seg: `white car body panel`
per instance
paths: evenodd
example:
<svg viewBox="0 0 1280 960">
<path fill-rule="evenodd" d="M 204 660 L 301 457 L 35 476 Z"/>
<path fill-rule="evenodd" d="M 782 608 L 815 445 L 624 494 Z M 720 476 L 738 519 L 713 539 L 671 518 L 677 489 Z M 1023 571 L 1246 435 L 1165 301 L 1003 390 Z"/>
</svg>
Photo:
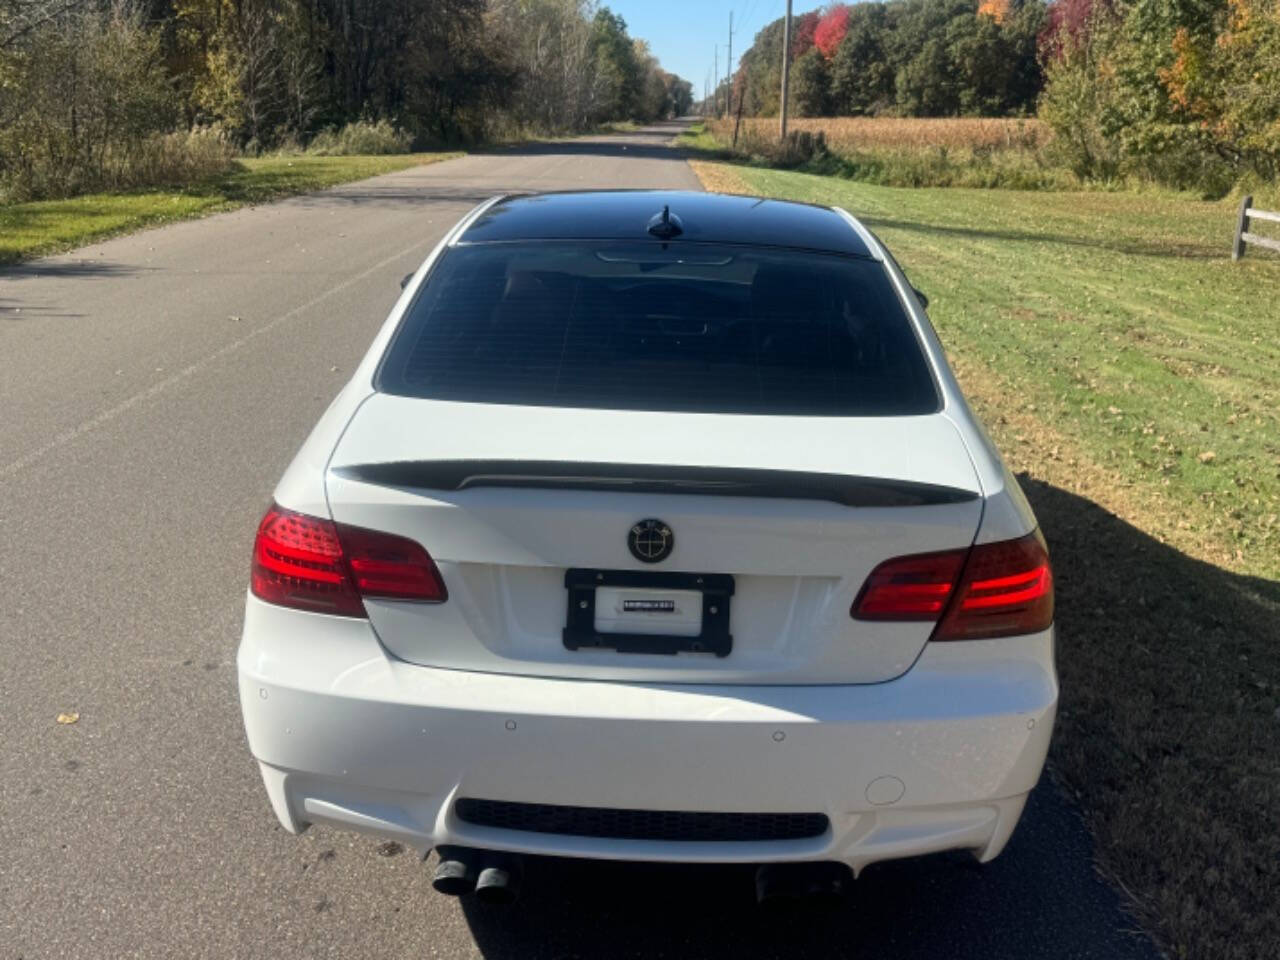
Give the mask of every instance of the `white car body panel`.
<svg viewBox="0 0 1280 960">
<path fill-rule="evenodd" d="M 1034 515 L 1021 489 L 1007 469 L 984 427 L 965 399 L 946 360 L 941 342 L 905 275 L 877 238 L 845 210 L 835 209 L 853 224 L 870 249 L 872 256 L 884 263 L 915 327 L 943 396 L 943 414 L 953 422 L 967 449 L 985 499 L 984 519 L 975 543 L 992 543 L 1019 537 L 1036 528 Z"/>
<path fill-rule="evenodd" d="M 935 332 L 902 272 L 869 231 L 840 211 L 890 275 L 933 370 L 941 400 L 938 414 L 906 418 L 803 418 L 518 407 L 399 398 L 375 391 L 376 370 L 396 330 L 439 256 L 493 200 L 474 210 L 446 237 L 409 282 L 366 356 L 295 457 L 274 493 L 283 508 L 419 540 L 437 561 L 450 595 L 443 605 L 366 599 L 369 620 L 304 613 L 249 597 L 237 666 L 247 735 L 279 821 L 293 833 L 316 821 L 391 837 L 423 851 L 441 845 L 592 858 L 682 861 L 839 860 L 858 870 L 878 860 L 960 848 L 988 860 L 1002 850 L 1044 765 L 1057 702 L 1053 629 L 1027 636 L 930 644 L 931 624 L 854 622 L 849 607 L 873 566 L 889 557 L 1016 539 L 1037 528 L 1030 507 L 956 385 Z M 965 490 L 973 499 L 924 507 L 847 507 L 825 501 L 502 488 L 439 490 L 377 484 L 353 477 L 349 467 L 416 461 L 488 459 L 772 469 L 886 478 Z M 641 569 L 623 543 L 628 523 L 659 516 L 680 532 L 666 569 L 734 574 L 733 656 L 663 656 L 566 649 L 557 637 L 565 617 L 564 571 L 570 567 Z M 822 812 L 831 820 L 825 835 L 801 840 L 745 842 L 657 842 L 518 832 L 463 823 L 452 804 L 464 796 L 519 802 L 682 811 Z"/>
<path fill-rule="evenodd" d="M 1001 851 L 1043 766 L 1057 701 L 1051 634 L 931 645 L 911 671 L 890 683 L 847 686 L 662 685 L 534 678 L 417 667 L 387 656 L 369 623 L 277 608 L 250 596 L 239 657 L 240 691 L 249 742 L 282 825 L 294 833 L 317 821 L 391 837 L 423 851 L 444 844 L 587 858 L 686 861 L 841 860 L 856 870 L 878 860 L 960 847 L 989 860 Z M 473 826 L 451 815 L 458 796 L 571 805 L 700 811 L 821 811 L 832 825 L 821 837 L 783 841 L 678 843 L 532 834 Z"/>
</svg>

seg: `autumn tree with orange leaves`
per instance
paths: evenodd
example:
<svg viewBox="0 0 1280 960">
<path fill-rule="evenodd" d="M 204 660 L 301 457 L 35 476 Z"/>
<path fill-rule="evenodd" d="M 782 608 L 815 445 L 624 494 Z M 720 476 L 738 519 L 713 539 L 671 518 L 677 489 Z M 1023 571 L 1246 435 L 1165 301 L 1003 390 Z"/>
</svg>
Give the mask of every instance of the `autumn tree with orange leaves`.
<svg viewBox="0 0 1280 960">
<path fill-rule="evenodd" d="M 1228 192 L 1243 176 L 1274 180 L 1280 173 L 1280 0 L 1059 0 L 1051 7 L 1040 50 L 1047 77 L 1039 114 L 1056 129 L 1055 147 L 1082 177 L 1109 179 L 1119 177 L 1144 179 L 1184 188 L 1196 188 L 1213 197 Z"/>
<path fill-rule="evenodd" d="M 1247 165 L 1270 180 L 1280 174 L 1280 4 L 1275 0 L 1229 0 L 1223 28 L 1215 34 L 1197 35 L 1184 26 L 1174 34 L 1172 45 L 1175 60 L 1158 74 L 1176 113 L 1198 127 L 1217 153 L 1239 165 Z"/>
</svg>

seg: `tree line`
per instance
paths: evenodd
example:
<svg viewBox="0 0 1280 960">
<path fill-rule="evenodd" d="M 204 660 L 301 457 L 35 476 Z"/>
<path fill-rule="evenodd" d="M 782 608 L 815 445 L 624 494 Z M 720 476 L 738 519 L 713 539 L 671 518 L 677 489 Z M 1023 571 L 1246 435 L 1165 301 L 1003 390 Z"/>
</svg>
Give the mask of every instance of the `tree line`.
<svg viewBox="0 0 1280 960">
<path fill-rule="evenodd" d="M 644 41 L 631 37 L 622 18 L 591 0 L 0 0 L 0 193 L 11 198 L 51 196 L 194 176 L 232 153 L 304 147 L 327 130 L 329 145 L 342 143 L 332 132 L 361 123 L 365 143 L 382 136 L 386 148 L 582 130 L 613 120 L 648 121 L 689 111 L 692 86 L 662 69 Z"/>
<path fill-rule="evenodd" d="M 886 0 L 854 4 L 837 3 L 793 20 L 790 111 L 799 116 L 1039 116 L 1054 131 L 1053 154 L 1084 179 L 1106 181 L 1134 177 L 1221 194 L 1246 178 L 1274 182 L 1280 175 L 1280 0 L 947 0 Z M 718 90 L 716 104 L 756 116 L 776 115 L 779 108 L 783 23 L 780 18 L 760 31 L 733 78 Z"/>
<path fill-rule="evenodd" d="M 1079 175 L 1104 180 L 1141 170 L 1160 182 L 1199 187 L 1209 193 L 1222 193 L 1243 179 L 1273 183 L 1280 175 L 1280 0 L 1060 0 L 1050 10 L 1042 51 L 1046 81 L 1039 114 L 1056 129 L 1058 141 Z"/>
<path fill-rule="evenodd" d="M 1040 0 L 986 0 L 979 13 L 977 0 L 889 0 L 851 5 L 839 4 L 795 18 L 792 33 L 791 111 L 798 116 L 902 115 L 906 116 L 1003 115 L 1033 113 L 1041 85 L 1041 71 L 1037 61 L 1037 39 L 1046 11 Z M 763 28 L 743 56 L 732 89 L 735 104 L 751 115 L 775 115 L 779 107 L 784 22 L 780 19 Z"/>
</svg>

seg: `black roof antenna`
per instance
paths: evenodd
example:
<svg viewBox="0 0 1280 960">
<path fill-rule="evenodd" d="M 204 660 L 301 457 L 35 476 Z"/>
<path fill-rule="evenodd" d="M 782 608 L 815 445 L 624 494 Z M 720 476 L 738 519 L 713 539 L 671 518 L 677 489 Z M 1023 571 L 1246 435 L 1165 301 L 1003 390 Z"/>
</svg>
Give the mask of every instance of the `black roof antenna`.
<svg viewBox="0 0 1280 960">
<path fill-rule="evenodd" d="M 647 226 L 647 232 L 663 240 L 669 240 L 683 233 L 683 227 L 678 217 L 671 215 L 669 205 L 664 205 L 662 212 L 651 218 Z"/>
</svg>

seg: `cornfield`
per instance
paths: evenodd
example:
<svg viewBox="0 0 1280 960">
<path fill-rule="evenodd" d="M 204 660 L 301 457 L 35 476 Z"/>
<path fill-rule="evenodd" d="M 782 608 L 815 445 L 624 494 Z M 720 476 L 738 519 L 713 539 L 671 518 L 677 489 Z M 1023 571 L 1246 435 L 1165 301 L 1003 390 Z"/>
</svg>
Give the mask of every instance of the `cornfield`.
<svg viewBox="0 0 1280 960">
<path fill-rule="evenodd" d="M 1035 119 L 985 118 L 936 118 L 845 117 L 841 118 L 804 118 L 789 120 L 789 129 L 824 134 L 828 148 L 837 154 L 879 149 L 911 149 L 943 147 L 987 151 L 1016 150 L 1034 150 L 1046 144 L 1052 135 L 1047 127 Z M 777 118 L 743 118 L 739 139 L 754 142 L 777 137 L 778 122 Z M 707 128 L 720 142 L 728 142 L 733 138 L 734 119 L 710 120 Z"/>
</svg>

